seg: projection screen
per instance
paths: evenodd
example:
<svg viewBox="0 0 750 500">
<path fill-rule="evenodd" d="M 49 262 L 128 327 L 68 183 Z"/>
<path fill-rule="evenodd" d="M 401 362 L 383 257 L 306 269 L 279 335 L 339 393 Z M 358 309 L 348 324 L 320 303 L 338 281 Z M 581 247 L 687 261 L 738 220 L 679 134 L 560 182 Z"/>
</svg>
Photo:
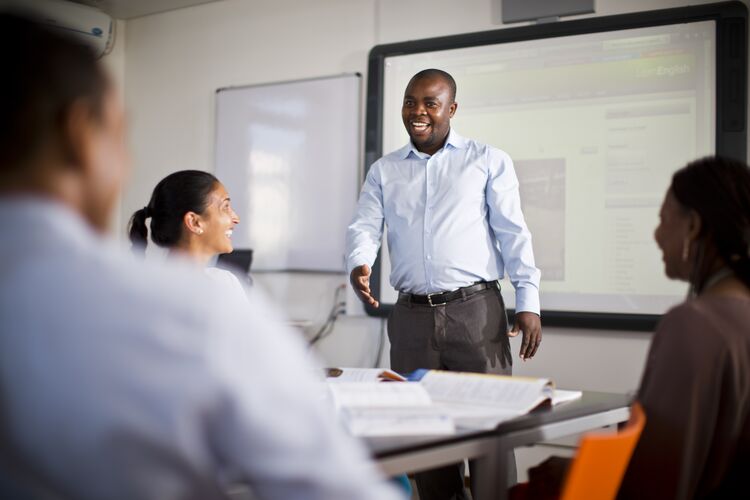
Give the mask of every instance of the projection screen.
<svg viewBox="0 0 750 500">
<path fill-rule="evenodd" d="M 718 43 L 726 39 L 728 28 L 717 13 L 687 16 L 688 8 L 652 13 L 652 27 L 645 16 L 616 16 L 596 20 L 596 25 L 580 21 L 491 32 L 504 39 L 496 42 L 474 33 L 475 41 L 439 39 L 376 47 L 371 54 L 371 71 L 379 65 L 369 84 L 367 166 L 380 155 L 398 149 L 409 141 L 400 114 L 404 90 L 411 76 L 424 68 L 440 68 L 452 74 L 457 83 L 458 110 L 450 125 L 460 134 L 505 150 L 514 161 L 525 218 L 532 235 L 536 262 L 542 273 L 541 294 L 543 317 L 555 323 L 588 326 L 643 329 L 651 327 L 660 314 L 685 298 L 686 284 L 666 279 L 660 252 L 653 239 L 660 205 L 673 172 L 693 159 L 718 153 L 745 159 L 746 134 L 735 134 L 716 119 L 729 104 L 720 91 L 729 64 Z M 368 312 L 383 315 L 398 296 L 389 281 L 390 265 L 385 237 L 377 267 L 374 288 L 385 307 Z M 742 10 L 742 43 L 742 103 L 746 103 L 746 11 Z M 506 276 L 502 282 L 503 296 L 510 310 L 514 307 L 514 291 Z M 744 132 L 746 111 L 742 113 L 741 127 Z"/>
</svg>

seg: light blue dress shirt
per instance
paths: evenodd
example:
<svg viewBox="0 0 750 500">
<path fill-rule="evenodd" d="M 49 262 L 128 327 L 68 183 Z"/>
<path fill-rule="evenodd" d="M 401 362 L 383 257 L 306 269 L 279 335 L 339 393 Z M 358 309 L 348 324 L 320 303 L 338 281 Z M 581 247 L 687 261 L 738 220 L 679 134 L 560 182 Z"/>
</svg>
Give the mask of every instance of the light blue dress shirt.
<svg viewBox="0 0 750 500">
<path fill-rule="evenodd" d="M 87 500 L 227 500 L 221 478 L 248 484 L 257 499 L 327 500 L 332 499 L 403 500 L 403 495 L 382 478 L 362 443 L 344 433 L 320 394 L 319 365 L 311 358 L 301 336 L 283 326 L 271 306 L 254 290 L 249 297 L 217 283 L 185 262 L 144 262 L 120 251 L 98 235 L 77 214 L 58 202 L 0 196 L 0 452 L 1 458 L 13 457 L 13 465 L 22 466 L 63 498 Z"/>
<path fill-rule="evenodd" d="M 420 294 L 453 290 L 481 280 L 495 280 L 507 273 L 516 291 L 516 310 L 540 313 L 539 292 L 540 271 L 535 266 L 531 237 L 522 215 L 517 179 L 511 158 L 503 151 L 463 137 L 451 129 L 444 147 L 431 156 L 420 152 L 411 143 L 383 157 L 371 166 L 361 192 L 356 213 L 347 233 L 347 271 L 363 264 L 372 266 L 381 242 L 384 225 L 387 229 L 388 245 L 392 266 L 389 282 L 396 290 Z"/>
</svg>

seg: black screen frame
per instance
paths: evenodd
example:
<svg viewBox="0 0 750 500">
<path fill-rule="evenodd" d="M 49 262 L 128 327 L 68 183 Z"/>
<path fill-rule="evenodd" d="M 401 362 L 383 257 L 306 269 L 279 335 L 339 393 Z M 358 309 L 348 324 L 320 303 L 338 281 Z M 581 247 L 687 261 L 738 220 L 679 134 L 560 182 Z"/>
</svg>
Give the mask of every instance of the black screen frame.
<svg viewBox="0 0 750 500">
<path fill-rule="evenodd" d="M 382 136 L 384 84 L 384 64 L 387 57 L 478 46 L 647 27 L 705 21 L 716 21 L 716 154 L 747 162 L 747 112 L 748 76 L 747 7 L 738 0 L 711 4 L 641 12 L 494 30 L 373 46 L 369 55 L 366 109 L 364 174 L 382 154 Z M 597 313 L 582 311 L 547 311 L 542 309 L 542 321 L 545 326 L 641 331 L 652 331 L 662 315 L 611 313 Z M 370 285 L 375 297 L 380 297 L 381 268 L 380 251 L 372 269 Z M 365 304 L 366 314 L 379 317 L 389 316 L 394 305 L 381 303 L 378 309 Z M 508 310 L 511 321 L 514 311 Z"/>
</svg>

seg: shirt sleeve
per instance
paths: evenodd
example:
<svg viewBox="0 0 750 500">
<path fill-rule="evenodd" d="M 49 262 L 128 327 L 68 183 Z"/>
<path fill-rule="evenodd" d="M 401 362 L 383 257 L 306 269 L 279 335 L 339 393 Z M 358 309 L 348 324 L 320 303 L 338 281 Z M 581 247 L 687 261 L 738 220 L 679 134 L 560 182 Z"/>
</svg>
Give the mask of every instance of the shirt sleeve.
<svg viewBox="0 0 750 500">
<path fill-rule="evenodd" d="M 539 290 L 540 270 L 536 267 L 532 247 L 532 237 L 526 225 L 521 208 L 518 182 L 511 158 L 505 152 L 488 148 L 488 157 L 489 175 L 486 192 L 490 226 L 499 244 L 505 270 L 516 291 L 516 312 L 527 311 L 540 314 Z"/>
<path fill-rule="evenodd" d="M 217 308 L 223 318 L 215 318 L 217 329 L 212 336 L 212 357 L 218 380 L 223 388 L 223 395 L 212 411 L 207 410 L 213 449 L 219 463 L 224 464 L 227 476 L 249 484 L 255 496 L 261 499 L 285 498 L 323 500 L 338 498 L 375 500 L 379 499 L 394 500 L 402 497 L 380 474 L 361 442 L 350 436 L 340 427 L 332 407 L 326 404 L 326 389 L 322 379 L 322 369 L 312 360 L 300 338 L 272 318 L 276 316 L 267 302 L 255 291 L 250 295 L 251 307 L 238 312 Z"/>
<path fill-rule="evenodd" d="M 346 247 L 347 273 L 350 274 L 355 267 L 365 264 L 372 267 L 382 240 L 384 221 L 384 210 L 381 181 L 380 163 L 376 162 L 370 169 L 361 191 L 355 215 L 347 230 Z"/>
</svg>

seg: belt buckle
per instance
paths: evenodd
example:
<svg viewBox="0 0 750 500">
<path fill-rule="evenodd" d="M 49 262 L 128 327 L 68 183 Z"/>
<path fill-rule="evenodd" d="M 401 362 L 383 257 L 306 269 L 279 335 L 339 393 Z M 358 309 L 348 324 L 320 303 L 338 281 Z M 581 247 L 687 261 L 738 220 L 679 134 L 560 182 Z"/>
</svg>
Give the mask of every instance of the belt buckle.
<svg viewBox="0 0 750 500">
<path fill-rule="evenodd" d="M 430 307 L 436 307 L 441 305 L 443 304 L 433 304 L 432 300 L 432 296 L 435 295 L 440 295 L 441 292 L 437 292 L 439 293 L 431 293 L 427 294 L 427 300 Z"/>
</svg>

